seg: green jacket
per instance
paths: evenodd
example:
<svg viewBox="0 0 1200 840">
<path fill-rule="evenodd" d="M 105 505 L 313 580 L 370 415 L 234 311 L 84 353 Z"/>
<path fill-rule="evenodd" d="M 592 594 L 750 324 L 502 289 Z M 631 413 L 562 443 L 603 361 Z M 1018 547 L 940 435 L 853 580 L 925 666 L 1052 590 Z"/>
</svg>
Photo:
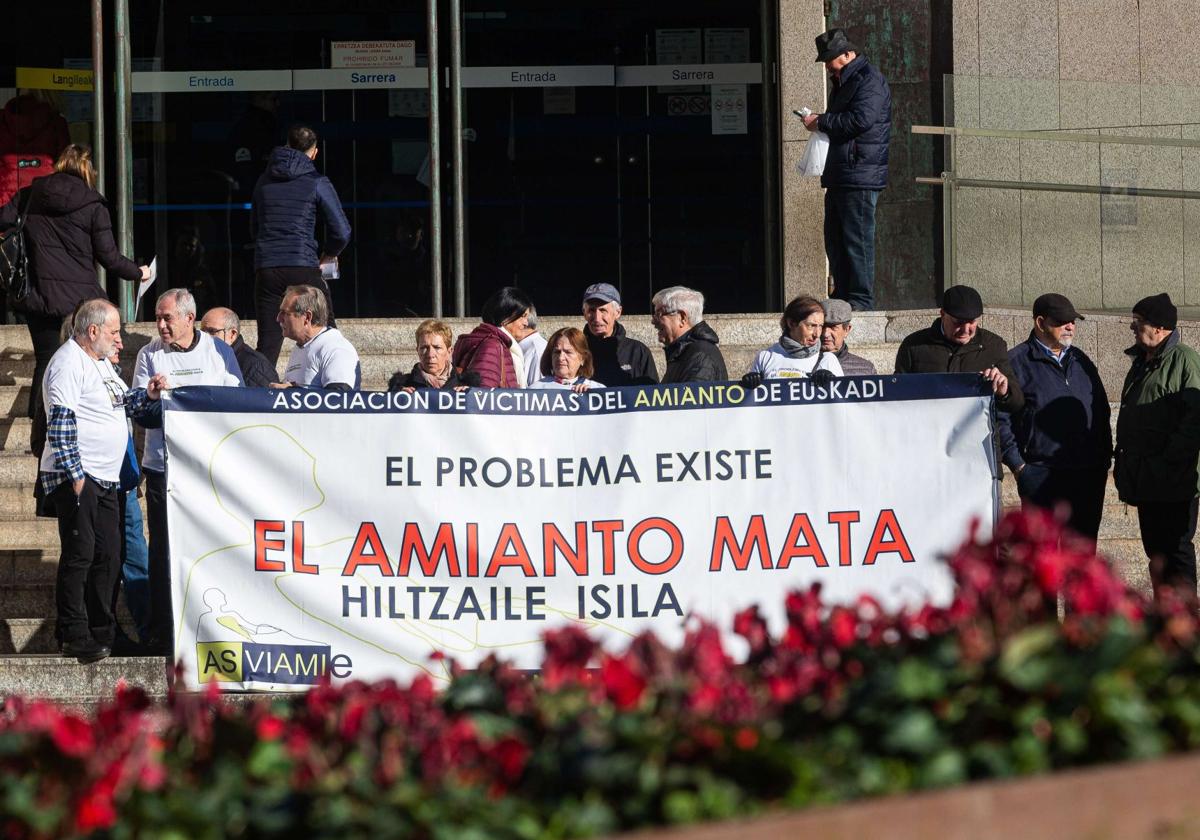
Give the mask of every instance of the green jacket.
<svg viewBox="0 0 1200 840">
<path fill-rule="evenodd" d="M 1200 353 L 1180 343 L 1178 330 L 1167 339 L 1161 353 L 1146 361 L 1137 347 L 1126 351 L 1134 360 L 1124 383 L 1117 426 L 1114 477 L 1120 499 L 1127 504 L 1138 505 L 1155 502 L 1188 501 L 1200 492 Z"/>
</svg>

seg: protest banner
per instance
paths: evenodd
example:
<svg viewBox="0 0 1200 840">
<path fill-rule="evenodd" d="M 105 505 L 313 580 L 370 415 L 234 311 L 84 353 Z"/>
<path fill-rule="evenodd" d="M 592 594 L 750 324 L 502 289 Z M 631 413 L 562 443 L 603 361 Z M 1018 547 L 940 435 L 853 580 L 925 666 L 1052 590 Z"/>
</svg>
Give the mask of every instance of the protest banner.
<svg viewBox="0 0 1200 840">
<path fill-rule="evenodd" d="M 939 557 L 962 540 L 973 518 L 990 528 L 999 505 L 991 433 L 991 397 L 978 375 L 841 378 L 820 387 L 809 380 L 777 380 L 750 391 L 735 382 L 595 390 L 590 392 L 481 389 L 403 393 L 184 388 L 167 397 L 168 506 L 176 648 L 189 688 L 217 679 L 227 690 L 303 690 L 327 675 L 335 681 L 448 673 L 442 655 L 469 666 L 494 652 L 526 668 L 540 662 L 539 637 L 547 629 L 576 621 L 613 647 L 648 629 L 676 643 L 690 614 L 730 627 L 735 612 L 758 603 L 775 629 L 782 625 L 783 593 L 820 581 L 827 598 L 847 601 L 869 592 L 887 606 L 949 599 L 951 582 Z"/>
</svg>

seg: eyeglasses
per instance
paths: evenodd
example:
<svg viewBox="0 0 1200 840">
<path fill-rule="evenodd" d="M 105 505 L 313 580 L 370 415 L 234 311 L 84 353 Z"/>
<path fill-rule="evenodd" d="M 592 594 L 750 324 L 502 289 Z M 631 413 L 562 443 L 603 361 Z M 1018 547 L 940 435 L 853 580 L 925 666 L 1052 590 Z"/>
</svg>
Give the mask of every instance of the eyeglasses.
<svg viewBox="0 0 1200 840">
<path fill-rule="evenodd" d="M 675 315 L 679 314 L 679 310 L 659 310 L 655 309 L 652 314 L 654 318 L 658 318 L 660 319 L 671 315 Z"/>
<path fill-rule="evenodd" d="M 224 328 L 220 329 L 202 326 L 201 331 L 206 333 L 210 335 L 219 335 L 227 332 L 230 328 Z"/>
</svg>

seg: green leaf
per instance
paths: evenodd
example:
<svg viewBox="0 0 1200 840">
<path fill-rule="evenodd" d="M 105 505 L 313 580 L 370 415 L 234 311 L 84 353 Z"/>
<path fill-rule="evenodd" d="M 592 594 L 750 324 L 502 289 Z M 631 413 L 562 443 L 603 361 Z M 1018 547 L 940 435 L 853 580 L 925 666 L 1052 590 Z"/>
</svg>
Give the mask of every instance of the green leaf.
<svg viewBox="0 0 1200 840">
<path fill-rule="evenodd" d="M 937 753 L 921 767 L 921 785 L 927 787 L 942 787 L 961 783 L 967 779 L 967 766 L 964 756 L 960 751 L 953 749 L 943 749 Z"/>
<path fill-rule="evenodd" d="M 914 657 L 903 660 L 897 671 L 895 687 L 899 695 L 905 699 L 916 700 L 939 697 L 945 692 L 946 681 L 942 672 L 923 659 Z"/>
<path fill-rule="evenodd" d="M 942 737 L 933 714 L 924 708 L 906 710 L 898 716 L 884 736 L 883 745 L 891 751 L 907 752 L 918 755 L 928 755 L 941 746 Z"/>
<path fill-rule="evenodd" d="M 1000 675 L 1015 686 L 1026 691 L 1035 691 L 1043 687 L 1055 674 L 1054 664 L 1047 655 L 1055 646 L 1061 636 L 1057 625 L 1040 625 L 1019 633 L 1008 642 L 1001 654 L 998 664 Z"/>
</svg>

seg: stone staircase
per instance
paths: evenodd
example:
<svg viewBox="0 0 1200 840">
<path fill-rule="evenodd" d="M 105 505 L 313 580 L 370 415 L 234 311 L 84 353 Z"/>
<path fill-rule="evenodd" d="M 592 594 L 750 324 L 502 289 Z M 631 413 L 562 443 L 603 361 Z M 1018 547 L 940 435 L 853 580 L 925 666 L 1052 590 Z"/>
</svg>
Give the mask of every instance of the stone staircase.
<svg viewBox="0 0 1200 840">
<path fill-rule="evenodd" d="M 23 326 L 0 326 L 0 693 L 44 696 L 84 705 L 111 694 L 119 679 L 145 687 L 153 696 L 166 694 L 170 664 L 161 658 L 112 658 L 87 667 L 57 656 L 53 637 L 54 579 L 59 552 L 55 521 L 35 518 L 32 491 L 37 466 L 29 450 L 30 421 L 26 417 L 33 363 L 28 333 Z M 343 321 L 340 327 L 362 356 L 364 389 L 383 390 L 393 371 L 410 369 L 416 361 L 413 334 L 419 319 Z M 935 310 L 865 313 L 856 317 L 850 340 L 853 351 L 873 361 L 882 374 L 892 370 L 896 348 L 903 336 L 932 322 Z M 1147 590 L 1149 583 L 1138 534 L 1136 513 L 1118 502 L 1110 481 L 1101 534 L 1101 549 L 1130 583 Z M 1089 315 L 1078 331 L 1077 344 L 1097 361 L 1110 395 L 1118 394 L 1128 363 L 1122 352 L 1130 343 L 1127 316 Z M 730 375 L 735 377 L 747 370 L 756 352 L 776 341 L 779 332 L 777 315 L 717 315 L 707 319 L 720 336 Z M 1029 314 L 1011 310 L 989 310 L 983 324 L 1012 344 L 1028 337 Z M 125 372 L 131 371 L 137 350 L 155 334 L 151 323 L 132 324 L 122 356 Z M 655 349 L 660 375 L 665 365 L 647 316 L 628 316 L 622 321 L 629 333 Z M 582 324 L 578 317 L 543 317 L 540 329 L 545 336 L 562 326 Z M 1003 487 L 1005 506 L 1018 502 L 1014 484 L 1007 472 Z M 1183 324 L 1185 342 L 1190 335 L 1200 342 L 1200 321 Z M 475 321 L 450 321 L 456 335 L 471 329 Z M 247 324 L 246 339 L 256 343 L 255 325 Z M 292 347 L 285 341 L 280 366 Z"/>
</svg>

